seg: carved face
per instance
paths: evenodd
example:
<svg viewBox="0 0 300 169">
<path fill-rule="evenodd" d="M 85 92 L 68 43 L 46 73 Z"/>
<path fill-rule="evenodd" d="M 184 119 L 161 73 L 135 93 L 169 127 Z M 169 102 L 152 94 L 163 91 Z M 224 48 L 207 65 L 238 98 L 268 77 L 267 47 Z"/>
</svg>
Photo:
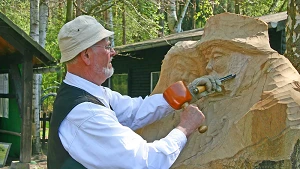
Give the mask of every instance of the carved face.
<svg viewBox="0 0 300 169">
<path fill-rule="evenodd" d="M 224 82 L 223 84 L 225 89 L 225 91 L 229 92 L 230 90 L 230 95 L 236 94 L 235 93 L 238 88 L 239 88 L 243 78 L 249 61 L 251 57 L 251 56 L 248 55 L 244 53 L 244 51 L 235 50 L 223 47 L 211 47 L 207 50 L 209 51 L 204 52 L 207 62 L 206 71 L 211 75 L 213 75 L 220 78 L 226 76 L 230 74 L 236 74 L 236 78 L 232 80 Z"/>
<path fill-rule="evenodd" d="M 210 74 L 216 75 L 220 77 L 226 76 L 227 73 L 228 75 L 231 60 L 231 56 L 230 52 L 218 47 L 212 49 L 210 54 L 205 56 L 208 62 L 206 68 L 207 72 Z"/>
</svg>

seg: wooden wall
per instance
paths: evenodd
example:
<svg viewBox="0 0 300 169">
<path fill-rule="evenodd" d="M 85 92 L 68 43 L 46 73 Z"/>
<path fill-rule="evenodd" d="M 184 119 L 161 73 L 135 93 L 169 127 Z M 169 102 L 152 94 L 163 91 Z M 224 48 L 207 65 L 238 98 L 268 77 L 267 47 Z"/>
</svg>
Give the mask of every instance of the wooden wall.
<svg viewBox="0 0 300 169">
<path fill-rule="evenodd" d="M 115 74 L 128 73 L 128 95 L 134 97 L 140 96 L 144 97 L 150 94 L 150 90 L 151 72 L 160 71 L 161 64 L 163 59 L 165 55 L 172 46 L 165 46 L 161 47 L 150 49 L 139 51 L 134 52 L 136 53 L 130 53 L 130 56 L 119 56 L 115 57 L 112 63 L 115 70 Z M 107 82 L 103 85 L 107 86 Z"/>
</svg>

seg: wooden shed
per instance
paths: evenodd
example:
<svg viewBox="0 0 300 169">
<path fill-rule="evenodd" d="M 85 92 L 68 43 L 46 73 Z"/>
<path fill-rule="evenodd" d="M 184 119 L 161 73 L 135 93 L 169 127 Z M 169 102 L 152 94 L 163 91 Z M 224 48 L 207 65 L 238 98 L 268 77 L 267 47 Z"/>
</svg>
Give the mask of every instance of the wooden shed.
<svg viewBox="0 0 300 169">
<path fill-rule="evenodd" d="M 56 65 L 56 61 L 47 51 L 34 41 L 22 30 L 6 17 L 4 14 L 0 13 L 0 142 L 11 143 L 11 149 L 10 154 L 13 156 L 19 156 L 20 163 L 25 165 L 31 162 L 32 144 L 31 140 L 32 128 L 32 99 L 33 69 L 35 68 L 46 67 Z"/>
<path fill-rule="evenodd" d="M 161 67 L 162 61 L 169 50 L 176 42 L 180 41 L 195 40 L 199 40 L 203 33 L 203 29 L 196 29 L 192 30 L 186 31 L 180 33 L 174 34 L 159 38 L 145 41 L 137 43 L 114 47 L 118 54 L 114 59 L 112 63 L 116 73 L 104 84 L 115 90 L 133 97 L 140 96 L 144 97 L 150 94 L 154 88 L 158 80 Z M 283 54 L 285 50 L 285 25 L 287 18 L 287 13 L 285 12 L 278 13 L 264 16 L 258 18 L 268 23 L 269 29 L 270 46 L 281 54 Z"/>
</svg>

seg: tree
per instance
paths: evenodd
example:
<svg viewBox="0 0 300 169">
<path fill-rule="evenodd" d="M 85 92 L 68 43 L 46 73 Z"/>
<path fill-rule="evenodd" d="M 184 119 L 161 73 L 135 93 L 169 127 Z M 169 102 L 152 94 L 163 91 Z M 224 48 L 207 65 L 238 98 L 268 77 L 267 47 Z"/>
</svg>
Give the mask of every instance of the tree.
<svg viewBox="0 0 300 169">
<path fill-rule="evenodd" d="M 122 45 L 125 45 L 126 43 L 126 13 L 125 2 L 122 6 L 123 11 L 122 12 Z"/>
<path fill-rule="evenodd" d="M 300 50 L 300 19 L 296 19 L 299 18 L 300 18 L 300 11 L 299 13 L 300 7 L 300 2 L 295 0 L 289 0 L 287 14 L 288 12 L 288 18 L 286 30 L 287 31 L 286 34 L 286 51 L 285 55 L 291 62 L 298 72 L 300 72 L 300 54 L 299 56 Z"/>
<path fill-rule="evenodd" d="M 112 8 L 109 8 L 108 11 L 108 15 L 107 19 L 109 30 L 112 31 L 114 30 L 113 21 L 113 12 Z M 114 35 L 113 34 L 110 38 L 112 48 L 113 47 L 115 46 L 114 39 Z M 108 6 L 112 6 L 113 2 L 112 4 L 112 0 L 110 0 L 106 3 L 108 3 Z"/>
<path fill-rule="evenodd" d="M 171 32 L 171 33 L 175 33 L 182 32 L 182 25 L 183 19 L 186 13 L 188 6 L 190 2 L 190 0 L 186 0 L 183 8 L 179 16 L 179 18 L 177 18 L 177 11 L 176 0 L 170 0 L 168 6 L 168 25 Z"/>
<path fill-rule="evenodd" d="M 49 10 L 49 5 L 48 7 L 49 1 L 50 0 L 42 0 L 40 1 L 39 12 L 39 43 L 44 49 L 45 47 L 46 37 L 48 24 Z"/>
<path fill-rule="evenodd" d="M 30 0 L 30 32 L 29 34 L 32 39 L 37 42 L 39 42 L 39 0 Z"/>
<path fill-rule="evenodd" d="M 73 14 L 73 0 L 67 0 L 67 6 L 66 19 L 66 23 L 74 19 Z"/>
<path fill-rule="evenodd" d="M 76 0 L 76 5 L 75 3 L 76 7 L 76 17 L 82 15 L 82 13 L 80 9 L 81 9 L 82 4 L 81 0 Z"/>
<path fill-rule="evenodd" d="M 34 120 L 35 124 L 32 124 L 34 129 L 34 133 L 32 133 L 33 137 L 33 143 L 35 146 L 35 153 L 39 153 L 41 152 L 40 135 L 40 119 L 39 121 L 40 115 L 40 107 L 41 89 L 42 75 L 40 74 L 34 74 L 33 77 L 33 103 L 32 107 L 33 107 Z M 39 0 L 30 0 L 30 32 L 29 34 L 32 39 L 39 43 Z"/>
</svg>

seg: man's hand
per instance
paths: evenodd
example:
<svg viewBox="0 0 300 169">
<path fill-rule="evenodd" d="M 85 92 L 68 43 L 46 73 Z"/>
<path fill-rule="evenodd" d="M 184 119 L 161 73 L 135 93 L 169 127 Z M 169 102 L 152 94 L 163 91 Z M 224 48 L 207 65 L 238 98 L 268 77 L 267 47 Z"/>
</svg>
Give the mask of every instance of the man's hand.
<svg viewBox="0 0 300 169">
<path fill-rule="evenodd" d="M 203 113 L 201 112 L 197 106 L 191 104 L 184 109 L 185 110 L 181 112 L 180 121 L 179 125 L 176 128 L 182 131 L 187 137 L 194 132 L 194 131 L 198 129 L 198 127 L 202 124 L 205 119 L 205 117 Z"/>
<path fill-rule="evenodd" d="M 221 84 L 222 84 L 220 80 L 216 77 L 209 75 L 205 76 L 203 76 L 199 78 L 198 78 L 191 82 L 188 86 L 188 88 L 190 92 L 193 96 L 193 98 L 197 100 L 203 97 L 213 93 L 216 92 L 220 92 L 222 91 Z M 205 86 L 206 90 L 206 91 L 196 94 L 193 91 L 195 90 L 197 86 Z"/>
</svg>

